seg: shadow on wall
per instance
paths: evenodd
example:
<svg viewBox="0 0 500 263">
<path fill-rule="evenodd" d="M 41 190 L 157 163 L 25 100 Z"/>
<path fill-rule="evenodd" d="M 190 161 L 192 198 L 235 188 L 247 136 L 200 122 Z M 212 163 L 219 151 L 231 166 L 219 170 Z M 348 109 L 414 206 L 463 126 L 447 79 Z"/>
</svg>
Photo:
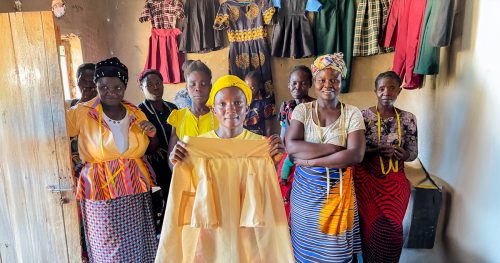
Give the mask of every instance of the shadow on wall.
<svg viewBox="0 0 500 263">
<path fill-rule="evenodd" d="M 497 238 L 490 225 L 485 225 L 484 219 L 490 214 L 497 214 L 492 208 L 482 204 L 482 199 L 487 200 L 493 198 L 496 191 L 486 177 L 495 172 L 493 156 L 498 153 L 486 154 L 491 146 L 487 134 L 491 124 L 490 114 L 494 104 L 489 94 L 485 78 L 489 77 L 479 70 L 480 64 L 486 61 L 477 61 L 479 50 L 477 46 L 479 41 L 486 41 L 483 37 L 476 42 L 477 36 L 479 4 L 463 0 L 458 2 L 456 21 L 452 46 L 444 52 L 442 59 L 443 70 L 436 80 L 436 86 L 446 88 L 437 90 L 434 98 L 434 124 L 430 132 L 434 137 L 429 150 L 429 167 L 446 182 L 445 206 L 442 215 L 442 237 L 443 251 L 447 262 L 488 262 L 492 260 L 493 251 L 488 251 L 488 244 Z"/>
<path fill-rule="evenodd" d="M 442 49 L 441 72 L 435 77 L 428 77 L 424 88 L 412 94 L 421 96 L 406 97 L 407 106 L 416 112 L 419 119 L 420 156 L 425 166 L 431 174 L 440 176 L 445 192 L 440 218 L 439 234 L 436 245 L 443 252 L 438 259 L 429 251 L 426 258 L 422 255 L 427 253 L 423 251 L 410 252 L 403 262 L 498 262 L 499 255 L 498 245 L 500 234 L 498 224 L 499 211 L 495 202 L 498 191 L 498 156 L 500 156 L 500 142 L 496 133 L 498 125 L 492 114 L 499 106 L 495 96 L 498 92 L 496 87 L 500 79 L 497 69 L 498 57 L 494 43 L 500 41 L 498 34 L 492 34 L 498 26 L 490 20 L 498 16 L 493 10 L 498 10 L 499 3 L 495 1 L 458 0 L 452 42 L 449 48 Z M 419 253 L 422 261 L 415 261 Z"/>
<path fill-rule="evenodd" d="M 469 65 L 456 83 L 456 87 L 449 96 L 441 96 L 442 111 L 436 121 L 446 123 L 447 127 L 439 137 L 444 138 L 441 161 L 438 170 L 441 177 L 448 183 L 446 209 L 444 214 L 443 239 L 443 247 L 446 256 L 454 262 L 486 262 L 478 255 L 474 255 L 468 245 L 476 239 L 472 229 L 477 229 L 477 224 L 481 224 L 482 213 L 471 213 L 468 206 L 474 206 L 479 200 L 483 186 L 484 180 L 481 170 L 485 170 L 484 166 L 486 160 L 485 153 L 486 144 L 481 143 L 479 138 L 485 137 L 482 127 L 488 127 L 488 109 L 485 102 L 486 98 L 485 90 L 481 83 L 476 71 Z"/>
</svg>

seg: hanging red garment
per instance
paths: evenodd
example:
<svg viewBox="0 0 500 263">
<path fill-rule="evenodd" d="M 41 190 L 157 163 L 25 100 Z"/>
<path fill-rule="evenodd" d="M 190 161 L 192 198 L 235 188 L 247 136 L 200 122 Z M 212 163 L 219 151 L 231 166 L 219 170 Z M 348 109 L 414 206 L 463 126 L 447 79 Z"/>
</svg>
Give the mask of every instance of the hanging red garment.
<svg viewBox="0 0 500 263">
<path fill-rule="evenodd" d="M 181 66 L 184 61 L 184 55 L 180 53 L 178 48 L 177 37 L 182 33 L 179 29 L 175 27 L 177 19 L 184 19 L 184 9 L 182 1 L 176 0 L 155 1 L 151 0 L 146 0 L 144 8 L 139 19 L 141 23 L 149 20 L 153 26 L 149 43 L 148 55 L 144 69 L 155 69 L 161 72 L 163 79 L 163 83 L 167 84 L 183 82 L 183 77 L 181 71 Z"/>
<path fill-rule="evenodd" d="M 183 54 L 179 53 L 176 37 L 182 33 L 178 28 L 170 29 L 158 29 L 152 28 L 151 35 L 149 42 L 149 48 L 148 55 L 144 69 L 155 69 L 161 72 L 163 79 L 163 83 L 167 84 L 172 83 L 178 83 L 183 82 L 183 79 L 181 71 L 181 66 L 184 62 L 184 58 Z"/>
<path fill-rule="evenodd" d="M 381 37 L 381 46 L 386 47 L 395 47 L 395 51 L 393 65 L 393 71 L 397 73 L 404 81 L 403 87 L 407 89 L 412 89 L 419 88 L 422 84 L 423 76 L 419 74 L 414 74 L 413 70 L 417 59 L 421 34 L 422 21 L 425 13 L 426 0 L 393 0 L 390 7 L 388 19 Z"/>
<path fill-rule="evenodd" d="M 295 164 L 290 170 L 290 174 L 289 172 L 287 183 L 283 184 L 281 179 L 281 175 L 284 163 L 288 156 L 288 152 L 287 154 L 286 152 L 279 164 L 277 173 L 282 197 L 288 224 L 290 224 L 290 201 L 292 186 L 294 178 L 295 168 Z"/>
</svg>

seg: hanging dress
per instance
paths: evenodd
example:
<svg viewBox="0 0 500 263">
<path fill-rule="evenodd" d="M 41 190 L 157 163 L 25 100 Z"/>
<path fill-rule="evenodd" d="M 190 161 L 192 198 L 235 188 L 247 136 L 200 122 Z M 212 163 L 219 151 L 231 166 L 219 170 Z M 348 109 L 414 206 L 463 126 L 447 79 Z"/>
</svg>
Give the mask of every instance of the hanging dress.
<svg viewBox="0 0 500 263">
<path fill-rule="evenodd" d="M 162 1 L 146 0 L 144 8 L 139 19 L 140 22 L 152 21 L 152 29 L 149 41 L 148 55 L 144 69 L 155 69 L 161 72 L 163 79 L 163 83 L 167 84 L 174 83 L 179 83 L 183 81 L 183 77 L 181 71 L 181 66 L 184 60 L 183 55 L 179 53 L 176 37 L 182 33 L 179 29 L 175 27 L 177 19 L 184 19 L 184 10 L 182 1 L 178 0 L 166 0 Z"/>
<path fill-rule="evenodd" d="M 321 7 L 321 3 L 316 0 L 279 0 L 279 9 L 276 23 L 273 28 L 271 50 L 271 55 L 277 57 L 300 58 L 310 57 L 315 55 L 314 40 L 312 29 L 306 14 L 307 11 L 318 12 Z"/>
<path fill-rule="evenodd" d="M 186 137 L 188 157 L 174 166 L 171 193 L 168 200 L 166 217 L 164 222 L 156 259 L 157 263 L 169 262 L 250 263 L 258 262 L 289 263 L 294 262 L 287 222 L 281 200 L 273 161 L 268 152 L 268 144 L 265 138 L 245 130 L 239 136 L 229 139 L 219 139 L 214 130 L 199 137 Z"/>
<path fill-rule="evenodd" d="M 320 11 L 315 15 L 313 23 L 317 55 L 331 54 L 341 52 L 344 54 L 345 63 L 347 68 L 347 75 L 342 81 L 341 92 L 348 92 L 351 72 L 351 68 L 353 49 L 353 41 L 355 9 L 353 0 L 322 0 L 323 5 Z"/>
<path fill-rule="evenodd" d="M 219 4 L 219 0 L 186 0 L 185 5 L 185 16 L 182 35 L 180 39 L 179 50 L 186 53 L 202 53 L 217 50 L 224 47 L 224 36 L 222 31 L 216 30 L 213 29 L 213 22 L 220 5 Z"/>
<path fill-rule="evenodd" d="M 273 113 L 275 103 L 271 69 L 269 48 L 265 38 L 267 33 L 265 26 L 270 24 L 275 10 L 270 0 L 259 0 L 243 2 L 239 2 L 234 0 L 229 0 L 221 4 L 214 23 L 214 29 L 221 30 L 227 28 L 230 45 L 229 56 L 229 73 L 244 79 L 246 74 L 251 71 L 259 71 L 264 82 L 265 94 L 265 99 L 269 101 L 273 106 Z"/>
<path fill-rule="evenodd" d="M 423 76 L 413 71 L 417 61 L 418 52 L 421 40 L 421 34 L 422 24 L 425 14 L 426 4 L 426 0 L 415 1 L 397 0 L 391 1 L 386 25 L 382 32 L 381 43 L 382 47 L 394 47 L 395 50 L 392 70 L 397 73 L 404 82 L 403 87 L 407 89 L 415 89 L 421 87 L 423 80 Z"/>
<path fill-rule="evenodd" d="M 357 4 L 354 34 L 353 52 L 353 56 L 370 56 L 393 51 L 393 48 L 384 48 L 379 45 L 379 36 L 387 20 L 390 1 L 388 0 L 359 0 Z"/>
</svg>

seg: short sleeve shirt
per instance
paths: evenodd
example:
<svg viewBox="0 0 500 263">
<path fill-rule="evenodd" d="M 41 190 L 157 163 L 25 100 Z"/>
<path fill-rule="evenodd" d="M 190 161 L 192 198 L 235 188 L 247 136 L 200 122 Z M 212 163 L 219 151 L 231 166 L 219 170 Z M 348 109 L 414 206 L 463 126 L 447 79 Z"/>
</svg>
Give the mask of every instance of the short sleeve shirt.
<svg viewBox="0 0 500 263">
<path fill-rule="evenodd" d="M 313 102 L 298 104 L 292 114 L 292 120 L 296 120 L 304 124 L 304 140 L 308 142 L 317 143 L 327 143 L 345 147 L 347 146 L 347 134 L 351 133 L 358 130 L 365 130 L 364 120 L 360 110 L 355 106 L 344 104 L 344 116 L 345 120 L 343 121 L 339 118 L 331 124 L 325 127 L 321 127 L 322 138 L 320 140 L 320 135 L 317 124 L 314 122 L 312 117 L 314 112 L 313 107 Z"/>
</svg>

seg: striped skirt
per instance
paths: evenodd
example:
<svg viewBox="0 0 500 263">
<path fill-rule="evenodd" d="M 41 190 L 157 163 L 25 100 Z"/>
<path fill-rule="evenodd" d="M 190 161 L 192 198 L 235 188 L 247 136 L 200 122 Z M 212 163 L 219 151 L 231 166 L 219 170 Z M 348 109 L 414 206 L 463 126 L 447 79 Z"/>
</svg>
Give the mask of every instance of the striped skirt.
<svg viewBox="0 0 500 263">
<path fill-rule="evenodd" d="M 89 261 L 91 262 L 122 262 L 147 263 L 154 262 L 158 245 L 155 233 L 152 211 L 151 194 L 148 192 L 140 194 L 131 195 L 109 200 L 102 200 L 94 201 L 86 199 L 81 201 L 81 207 L 86 239 Z"/>
<path fill-rule="evenodd" d="M 403 228 L 402 223 L 409 201 L 411 190 L 410 184 L 405 175 L 403 162 L 399 163 L 400 170 L 397 172 L 391 172 L 387 175 L 383 175 L 380 171 L 379 158 L 373 158 L 373 160 L 356 165 L 355 184 L 360 216 L 360 221 L 362 240 L 363 259 L 369 263 L 384 262 L 391 263 L 391 262 L 398 263 L 401 254 L 403 245 Z"/>
<path fill-rule="evenodd" d="M 321 167 L 309 167 L 297 166 L 291 194 L 291 209 L 290 220 L 292 244 L 296 262 L 352 262 L 355 254 L 361 253 L 361 245 L 358 221 L 357 208 L 352 175 L 352 169 L 345 169 L 343 173 L 342 186 L 342 196 L 340 196 L 339 169 L 330 169 L 330 188 L 327 192 L 327 176 L 326 169 Z"/>
</svg>

